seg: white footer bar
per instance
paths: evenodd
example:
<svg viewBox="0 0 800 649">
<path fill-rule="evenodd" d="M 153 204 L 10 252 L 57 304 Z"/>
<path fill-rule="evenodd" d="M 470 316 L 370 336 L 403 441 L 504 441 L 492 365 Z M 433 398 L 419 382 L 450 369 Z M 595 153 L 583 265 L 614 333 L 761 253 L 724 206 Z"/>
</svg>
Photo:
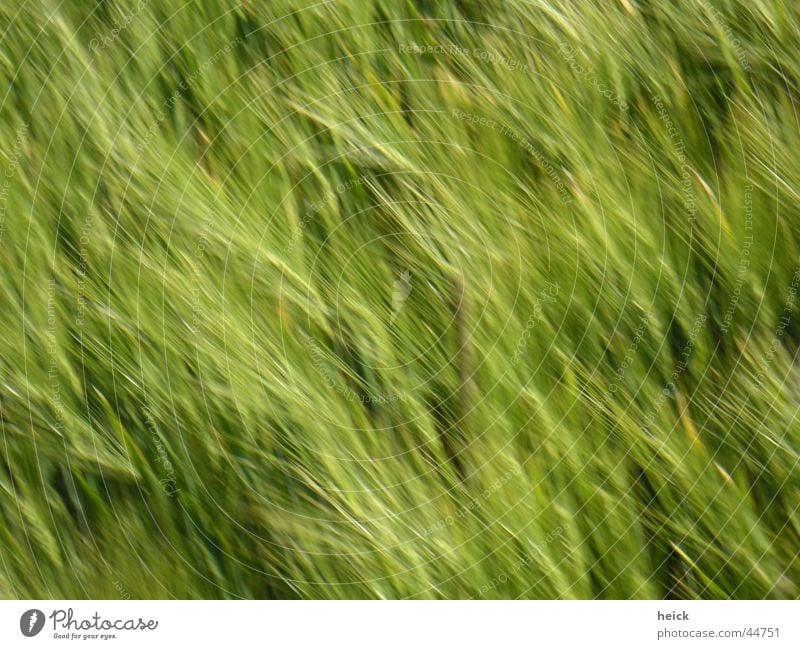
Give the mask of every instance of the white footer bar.
<svg viewBox="0 0 800 649">
<path fill-rule="evenodd" d="M 669 647 L 800 647 L 800 602 L 794 601 L 531 601 L 371 602 L 349 601 L 328 602 L 248 601 L 0 601 L 0 647 L 144 647 L 151 649 L 162 647 L 209 646 L 228 642 L 231 649 L 250 646 L 367 649 L 417 648 L 458 649 L 501 647 L 539 648 L 548 646 Z"/>
</svg>

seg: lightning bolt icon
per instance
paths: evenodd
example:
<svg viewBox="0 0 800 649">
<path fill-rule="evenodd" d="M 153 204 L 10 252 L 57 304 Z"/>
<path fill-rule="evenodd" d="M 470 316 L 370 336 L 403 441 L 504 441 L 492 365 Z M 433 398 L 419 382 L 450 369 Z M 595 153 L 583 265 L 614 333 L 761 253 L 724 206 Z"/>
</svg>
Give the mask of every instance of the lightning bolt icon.
<svg viewBox="0 0 800 649">
<path fill-rule="evenodd" d="M 34 612 L 36 611 L 32 612 L 29 621 L 29 632 L 32 631 L 32 630 L 38 619 L 38 616 L 36 612 Z"/>
</svg>

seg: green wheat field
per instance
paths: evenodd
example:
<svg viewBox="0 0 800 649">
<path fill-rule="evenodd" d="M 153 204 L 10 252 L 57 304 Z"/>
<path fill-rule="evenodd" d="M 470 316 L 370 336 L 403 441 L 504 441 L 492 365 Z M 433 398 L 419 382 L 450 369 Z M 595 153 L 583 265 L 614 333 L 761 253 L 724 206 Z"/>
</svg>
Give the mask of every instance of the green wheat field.
<svg viewBox="0 0 800 649">
<path fill-rule="evenodd" d="M 195 0 L 11 0 L 0 4 L 0 333 L 0 598 L 619 599 L 800 598 L 800 364 L 800 96 L 800 5 L 793 0 L 608 0 L 396 0 Z"/>
</svg>

